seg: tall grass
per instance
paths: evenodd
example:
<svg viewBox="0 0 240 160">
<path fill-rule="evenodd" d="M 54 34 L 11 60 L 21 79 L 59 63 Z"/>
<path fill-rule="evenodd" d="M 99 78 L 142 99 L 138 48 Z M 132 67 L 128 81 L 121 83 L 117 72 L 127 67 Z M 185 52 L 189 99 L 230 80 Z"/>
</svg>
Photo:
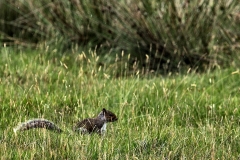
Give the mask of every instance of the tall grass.
<svg viewBox="0 0 240 160">
<path fill-rule="evenodd" d="M 98 54 L 102 54 L 102 63 L 115 62 L 115 54 L 124 51 L 126 56 L 131 53 L 132 63 L 137 62 L 139 67 L 147 68 L 154 71 L 159 70 L 166 73 L 173 71 L 181 72 L 191 68 L 198 70 L 205 70 L 211 68 L 217 68 L 232 65 L 234 60 L 238 60 L 240 23 L 239 16 L 239 6 L 237 0 L 215 2 L 204 0 L 202 1 L 194 0 L 190 2 L 184 0 L 174 1 L 163 0 L 163 1 L 155 1 L 135 0 L 130 2 L 126 0 L 118 1 L 85 1 L 83 2 L 74 0 L 62 1 L 54 1 L 45 0 L 36 2 L 31 0 L 29 1 L 10 1 L 6 4 L 2 1 L 2 8 L 1 21 L 2 25 L 1 32 L 3 37 L 13 43 L 28 44 L 36 43 L 40 46 L 56 48 L 58 45 L 58 50 L 63 51 L 74 48 L 76 43 L 77 44 L 88 50 L 90 48 L 97 48 Z M 145 61 L 147 55 L 149 61 Z"/>
<path fill-rule="evenodd" d="M 239 159 L 240 152 L 239 139 L 240 132 L 239 123 L 239 70 L 232 68 L 224 70 L 217 70 L 213 73 L 199 74 L 192 74 L 162 77 L 144 78 L 141 72 L 127 77 L 122 76 L 115 78 L 108 68 L 97 66 L 98 59 L 95 53 L 77 53 L 69 55 L 57 56 L 41 51 L 18 51 L 5 47 L 0 50 L 0 105 L 0 127 L 0 151 L 1 159 L 131 159 Z M 109 124 L 107 133 L 103 138 L 96 135 L 82 136 L 71 131 L 72 124 L 78 120 L 96 115 L 104 107 L 116 113 L 119 119 L 116 123 Z M 62 135 L 42 129 L 37 129 L 14 134 L 13 129 L 18 123 L 36 117 L 50 119 L 66 131 Z"/>
</svg>

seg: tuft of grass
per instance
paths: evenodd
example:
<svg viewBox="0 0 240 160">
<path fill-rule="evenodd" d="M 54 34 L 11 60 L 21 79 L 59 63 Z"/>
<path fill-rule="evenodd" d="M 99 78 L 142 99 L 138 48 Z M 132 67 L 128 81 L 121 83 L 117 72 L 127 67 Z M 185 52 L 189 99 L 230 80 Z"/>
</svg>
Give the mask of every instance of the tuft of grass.
<svg viewBox="0 0 240 160">
<path fill-rule="evenodd" d="M 195 73 L 190 73 L 183 75 L 156 76 L 149 78 L 144 76 L 141 72 L 128 76 L 124 73 L 120 77 L 113 76 L 107 67 L 97 66 L 98 60 L 93 51 L 88 55 L 84 53 L 78 53 L 61 56 L 51 56 L 48 52 L 36 51 L 18 51 L 5 47 L 0 50 L 0 120 L 0 153 L 2 159 L 120 159 L 124 158 L 129 159 L 228 159 L 238 159 L 240 154 L 239 145 L 240 135 L 239 120 L 239 83 L 240 73 L 238 69 L 232 68 L 203 74 Z M 120 118 L 117 122 L 108 124 L 107 133 L 103 138 L 96 135 L 80 135 L 71 131 L 72 124 L 78 120 L 96 115 L 104 107 L 112 111 Z M 42 129 L 36 129 L 15 134 L 12 129 L 20 122 L 36 117 L 49 119 L 54 122 L 66 132 L 59 134 Z"/>
</svg>

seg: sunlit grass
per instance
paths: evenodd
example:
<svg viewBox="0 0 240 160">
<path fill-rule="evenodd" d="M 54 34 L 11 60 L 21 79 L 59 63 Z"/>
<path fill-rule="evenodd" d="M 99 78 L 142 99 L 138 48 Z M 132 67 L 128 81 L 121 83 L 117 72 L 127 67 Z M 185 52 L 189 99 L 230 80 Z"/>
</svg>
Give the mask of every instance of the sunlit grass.
<svg viewBox="0 0 240 160">
<path fill-rule="evenodd" d="M 2 48 L 0 56 L 0 116 L 1 120 L 0 141 L 0 154 L 2 159 L 147 159 L 162 159 L 166 158 L 175 159 L 238 159 L 240 154 L 239 143 L 240 137 L 239 118 L 240 114 L 239 109 L 240 73 L 237 69 L 231 68 L 203 74 L 191 73 L 184 75 L 158 76 L 147 78 L 139 72 L 127 77 L 117 76 L 106 66 L 101 68 L 97 64 L 97 58 L 95 54 L 76 53 L 60 57 L 56 56 L 51 56 L 47 53 L 36 51 L 17 51 L 6 48 Z M 82 136 L 71 131 L 72 124 L 80 119 L 96 115 L 104 107 L 112 111 L 118 116 L 118 121 L 107 125 L 107 134 L 103 137 L 92 135 Z M 42 129 L 37 129 L 14 134 L 13 129 L 20 122 L 37 117 L 50 119 L 65 131 L 62 135 Z"/>
</svg>

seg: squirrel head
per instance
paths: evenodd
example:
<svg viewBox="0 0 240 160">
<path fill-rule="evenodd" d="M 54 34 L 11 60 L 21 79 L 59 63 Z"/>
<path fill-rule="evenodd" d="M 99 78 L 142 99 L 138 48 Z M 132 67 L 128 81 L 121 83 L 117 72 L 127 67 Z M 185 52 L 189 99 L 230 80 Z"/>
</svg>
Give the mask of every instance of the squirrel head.
<svg viewBox="0 0 240 160">
<path fill-rule="evenodd" d="M 104 112 L 107 122 L 113 122 L 118 120 L 117 116 L 112 112 L 108 110 L 107 111 L 104 107 L 102 111 L 103 112 Z"/>
<path fill-rule="evenodd" d="M 112 112 L 108 110 L 107 111 L 104 107 L 98 116 L 99 117 L 102 119 L 106 120 L 108 122 L 113 122 L 118 120 L 117 116 Z"/>
</svg>

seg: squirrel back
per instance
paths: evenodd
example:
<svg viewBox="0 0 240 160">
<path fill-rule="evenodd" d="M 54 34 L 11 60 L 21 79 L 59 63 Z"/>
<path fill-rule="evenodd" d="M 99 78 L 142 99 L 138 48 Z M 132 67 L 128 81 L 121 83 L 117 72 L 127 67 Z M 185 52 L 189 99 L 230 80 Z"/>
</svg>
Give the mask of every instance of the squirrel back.
<svg viewBox="0 0 240 160">
<path fill-rule="evenodd" d="M 93 133 L 93 132 L 97 133 L 101 135 L 106 131 L 106 124 L 109 122 L 113 122 L 118 120 L 117 116 L 112 112 L 103 108 L 101 112 L 99 113 L 97 117 L 93 118 L 88 118 L 78 122 L 73 128 L 73 131 L 79 132 L 83 134 L 88 133 Z M 34 119 L 22 123 L 18 125 L 18 126 L 14 128 L 14 132 L 27 130 L 35 128 L 44 128 L 48 130 L 54 131 L 60 133 L 64 131 L 61 129 L 56 125 L 52 122 L 48 120 L 44 119 Z"/>
</svg>

